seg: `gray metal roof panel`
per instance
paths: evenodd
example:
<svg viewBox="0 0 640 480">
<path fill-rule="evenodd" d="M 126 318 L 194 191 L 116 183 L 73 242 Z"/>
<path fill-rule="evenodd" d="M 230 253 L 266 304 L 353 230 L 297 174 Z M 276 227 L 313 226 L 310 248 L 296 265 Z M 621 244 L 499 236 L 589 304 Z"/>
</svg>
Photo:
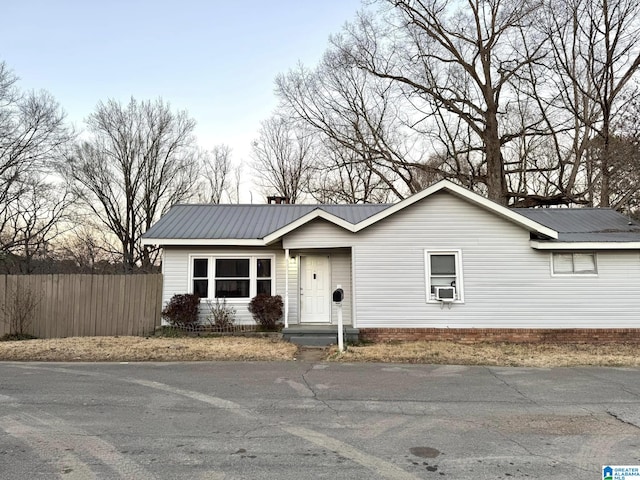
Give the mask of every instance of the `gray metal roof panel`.
<svg viewBox="0 0 640 480">
<path fill-rule="evenodd" d="M 565 242 L 621 242 L 640 241 L 640 224 L 611 209 L 589 208 L 550 208 L 538 209 L 516 208 L 514 211 L 536 222 L 555 230 L 559 233 L 558 241 Z"/>
<path fill-rule="evenodd" d="M 145 238 L 190 239 L 259 239 L 293 222 L 316 209 L 321 209 L 350 223 L 355 224 L 389 207 L 389 204 L 325 205 L 234 205 L 224 204 L 218 205 L 208 204 L 204 205 L 182 204 L 173 206 L 166 214 L 143 235 Z"/>
<path fill-rule="evenodd" d="M 323 205 L 213 205 L 177 204 L 144 234 L 144 238 L 189 239 L 260 239 L 293 222 L 316 209 L 321 209 L 352 224 L 356 224 L 389 207 L 389 204 Z M 640 241 L 640 225 L 617 212 L 610 209 L 584 208 L 557 208 L 535 209 L 517 208 L 512 210 L 533 221 L 559 232 L 558 242 L 623 242 Z"/>
</svg>

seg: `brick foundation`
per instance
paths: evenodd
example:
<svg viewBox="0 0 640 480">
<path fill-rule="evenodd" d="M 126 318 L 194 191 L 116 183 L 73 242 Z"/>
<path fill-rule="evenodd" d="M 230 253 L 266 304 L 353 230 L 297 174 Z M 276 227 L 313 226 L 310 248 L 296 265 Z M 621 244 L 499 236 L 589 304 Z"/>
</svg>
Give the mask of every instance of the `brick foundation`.
<svg viewBox="0 0 640 480">
<path fill-rule="evenodd" d="M 453 328 L 360 328 L 359 336 L 361 340 L 377 342 L 408 341 L 425 341 L 444 340 L 462 343 L 497 342 L 530 343 L 585 343 L 606 344 L 627 343 L 640 344 L 640 328 L 636 329 L 537 329 Z"/>
</svg>

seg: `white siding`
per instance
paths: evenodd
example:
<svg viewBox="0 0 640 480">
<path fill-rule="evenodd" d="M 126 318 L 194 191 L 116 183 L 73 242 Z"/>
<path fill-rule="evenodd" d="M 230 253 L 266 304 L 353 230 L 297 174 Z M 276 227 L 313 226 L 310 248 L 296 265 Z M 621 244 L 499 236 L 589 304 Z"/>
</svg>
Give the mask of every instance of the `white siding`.
<svg viewBox="0 0 640 480">
<path fill-rule="evenodd" d="M 284 302 L 285 292 L 285 262 L 284 251 L 278 246 L 271 248 L 233 248 L 225 247 L 221 248 L 165 247 L 163 254 L 163 271 L 164 275 L 163 292 L 163 306 L 167 303 L 174 294 L 191 293 L 191 288 L 189 276 L 189 261 L 190 255 L 197 255 L 210 256 L 236 254 L 240 256 L 247 255 L 275 255 L 275 279 L 276 289 L 274 293 L 282 296 Z M 255 323 L 247 308 L 248 302 L 244 300 L 227 299 L 227 304 L 236 308 L 236 324 Z M 200 314 L 202 320 L 208 313 L 206 305 L 201 305 Z M 289 309 L 297 312 L 297 307 L 290 297 Z M 294 273 L 294 279 L 297 284 L 297 279 Z M 292 281 L 291 270 L 290 272 L 290 281 Z"/>
<path fill-rule="evenodd" d="M 613 328 L 640 327 L 640 260 L 638 252 L 597 252 L 598 275 L 594 277 L 551 277 L 550 254 L 530 248 L 528 231 L 447 193 L 438 193 L 360 232 L 354 253 L 358 327 L 399 327 L 552 328 Z M 426 302 L 424 250 L 461 250 L 464 276 L 464 304 L 454 304 L 449 307 Z"/>
<path fill-rule="evenodd" d="M 283 248 L 298 249 L 316 249 L 329 248 L 348 247 L 357 242 L 357 235 L 322 219 L 316 219 L 285 236 L 282 241 Z"/>
<path fill-rule="evenodd" d="M 340 251 L 330 253 L 331 269 L 331 287 L 332 291 L 340 285 L 344 292 L 344 299 L 342 304 L 343 324 L 348 325 L 352 324 L 351 317 L 352 294 L 351 283 L 351 258 L 350 251 Z M 337 324 L 337 319 L 338 309 L 337 304 L 332 302 L 331 324 Z"/>
<path fill-rule="evenodd" d="M 162 265 L 163 275 L 163 296 L 162 294 L 163 307 L 167 304 L 173 295 L 178 294 L 190 293 L 188 273 L 189 267 L 189 254 L 194 252 L 191 250 L 185 250 L 170 248 L 165 248 L 163 251 Z"/>
<path fill-rule="evenodd" d="M 294 252 L 290 252 L 289 271 L 289 325 L 298 323 L 299 310 L 298 305 L 299 281 L 298 277 L 299 269 L 299 259 L 296 257 Z M 283 276 L 282 280 L 283 282 L 282 293 L 278 292 L 285 298 L 285 291 L 284 284 L 285 280 L 283 271 Z"/>
</svg>

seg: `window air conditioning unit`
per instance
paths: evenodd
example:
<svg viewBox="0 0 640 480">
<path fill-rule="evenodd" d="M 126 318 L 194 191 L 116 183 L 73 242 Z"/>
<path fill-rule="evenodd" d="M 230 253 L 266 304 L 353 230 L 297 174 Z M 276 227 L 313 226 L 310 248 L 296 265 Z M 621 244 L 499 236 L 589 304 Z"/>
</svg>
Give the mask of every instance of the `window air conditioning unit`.
<svg viewBox="0 0 640 480">
<path fill-rule="evenodd" d="M 449 286 L 442 286 L 440 287 L 434 287 L 435 293 L 435 299 L 439 301 L 446 302 L 451 302 L 455 301 L 456 297 L 455 287 Z"/>
</svg>

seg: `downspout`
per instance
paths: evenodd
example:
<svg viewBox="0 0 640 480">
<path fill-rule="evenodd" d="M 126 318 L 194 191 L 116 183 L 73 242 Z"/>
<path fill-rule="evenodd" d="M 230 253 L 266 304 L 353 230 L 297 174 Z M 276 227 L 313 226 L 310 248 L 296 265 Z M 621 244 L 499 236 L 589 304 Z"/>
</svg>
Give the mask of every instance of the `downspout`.
<svg viewBox="0 0 640 480">
<path fill-rule="evenodd" d="M 289 250 L 287 247 L 285 250 L 285 303 L 284 324 L 284 328 L 288 328 L 289 312 L 289 269 L 290 255 Z"/>
</svg>

